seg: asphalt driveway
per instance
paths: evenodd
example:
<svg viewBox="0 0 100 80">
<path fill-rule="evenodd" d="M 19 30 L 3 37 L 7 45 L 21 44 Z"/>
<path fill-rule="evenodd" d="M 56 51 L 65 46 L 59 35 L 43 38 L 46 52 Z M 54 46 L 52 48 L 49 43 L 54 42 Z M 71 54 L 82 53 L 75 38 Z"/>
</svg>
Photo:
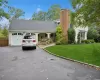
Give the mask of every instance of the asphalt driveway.
<svg viewBox="0 0 100 80">
<path fill-rule="evenodd" d="M 84 66 L 80 64 L 69 61 L 62 59 L 59 58 L 51 55 L 39 48 L 36 49 L 38 50 L 33 50 L 23 51 L 22 52 L 21 47 L 0 47 L 0 80 L 100 80 L 100 71 L 98 71 L 94 69 Z"/>
</svg>

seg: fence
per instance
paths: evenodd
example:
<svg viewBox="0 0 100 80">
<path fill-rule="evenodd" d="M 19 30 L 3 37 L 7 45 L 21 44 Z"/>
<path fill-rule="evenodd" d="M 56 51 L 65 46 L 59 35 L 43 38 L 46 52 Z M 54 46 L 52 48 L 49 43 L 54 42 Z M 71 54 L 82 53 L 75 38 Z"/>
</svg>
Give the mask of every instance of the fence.
<svg viewBox="0 0 100 80">
<path fill-rule="evenodd" d="M 8 46 L 8 39 L 6 38 L 0 38 L 0 47 Z"/>
</svg>

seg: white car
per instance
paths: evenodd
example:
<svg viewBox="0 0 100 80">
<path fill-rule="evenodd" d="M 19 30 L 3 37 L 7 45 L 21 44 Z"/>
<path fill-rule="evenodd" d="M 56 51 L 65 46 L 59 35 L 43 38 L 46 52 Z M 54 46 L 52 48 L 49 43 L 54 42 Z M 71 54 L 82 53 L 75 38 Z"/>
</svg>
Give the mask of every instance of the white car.
<svg viewBox="0 0 100 80">
<path fill-rule="evenodd" d="M 36 40 L 33 36 L 29 35 L 25 35 L 23 38 L 22 43 L 22 50 L 24 50 L 29 47 L 35 49 L 36 49 Z"/>
</svg>

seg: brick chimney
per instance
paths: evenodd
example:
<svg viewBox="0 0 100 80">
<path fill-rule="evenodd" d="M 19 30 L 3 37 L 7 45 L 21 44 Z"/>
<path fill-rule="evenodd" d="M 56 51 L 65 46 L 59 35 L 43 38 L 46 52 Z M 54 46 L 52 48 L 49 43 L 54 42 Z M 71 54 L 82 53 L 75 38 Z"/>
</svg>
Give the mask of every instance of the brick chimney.
<svg viewBox="0 0 100 80">
<path fill-rule="evenodd" d="M 60 23 L 62 27 L 64 37 L 65 37 L 68 42 L 68 35 L 67 30 L 68 32 L 68 28 L 70 25 L 70 16 L 69 15 L 70 11 L 66 9 L 62 9 L 60 13 Z"/>
</svg>

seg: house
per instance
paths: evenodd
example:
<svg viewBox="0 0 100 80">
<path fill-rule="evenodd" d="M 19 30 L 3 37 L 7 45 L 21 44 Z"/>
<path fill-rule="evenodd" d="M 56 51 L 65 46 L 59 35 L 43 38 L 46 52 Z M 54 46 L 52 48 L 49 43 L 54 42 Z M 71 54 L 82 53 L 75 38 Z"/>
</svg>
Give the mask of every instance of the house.
<svg viewBox="0 0 100 80">
<path fill-rule="evenodd" d="M 9 45 L 13 46 L 17 46 L 21 45 L 23 36 L 27 33 L 34 35 L 36 38 L 36 40 L 37 44 L 39 40 L 43 38 L 47 38 L 45 37 L 50 38 L 54 38 L 56 30 L 56 28 L 57 24 L 55 22 L 51 21 L 40 21 L 26 20 L 13 20 L 10 25 L 9 28 Z"/>
<path fill-rule="evenodd" d="M 70 14 L 69 16 L 70 11 L 65 9 L 62 9 L 60 15 L 60 19 L 53 21 L 41 21 L 25 20 L 12 20 L 12 21 L 9 27 L 9 45 L 12 46 L 20 46 L 22 42 L 23 36 L 26 34 L 31 34 L 35 36 L 37 44 L 38 44 L 39 41 L 44 38 L 50 38 L 54 40 L 55 38 L 56 27 L 59 23 L 60 24 L 62 25 L 62 29 L 64 34 L 67 40 L 68 38 L 67 34 L 68 36 L 67 32 L 69 27 L 70 29 Z M 87 32 L 88 31 L 82 28 L 75 28 L 76 33 L 75 38 L 76 43 L 77 41 L 78 36 L 77 38 L 78 34 L 78 33 L 81 29 L 82 32 L 85 32 L 85 37 L 82 38 L 84 39 L 88 39 L 86 38 L 87 34 L 86 34 Z"/>
</svg>

